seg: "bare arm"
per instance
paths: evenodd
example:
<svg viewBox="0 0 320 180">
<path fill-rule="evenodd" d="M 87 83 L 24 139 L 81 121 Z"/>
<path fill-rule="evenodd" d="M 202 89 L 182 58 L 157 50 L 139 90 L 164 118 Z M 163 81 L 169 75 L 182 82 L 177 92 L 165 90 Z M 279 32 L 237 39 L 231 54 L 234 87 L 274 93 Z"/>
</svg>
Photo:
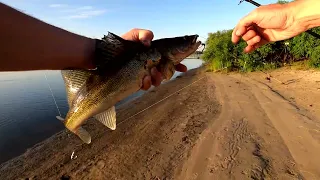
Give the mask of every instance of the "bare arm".
<svg viewBox="0 0 320 180">
<path fill-rule="evenodd" d="M 0 4 L 0 71 L 36 70 L 42 70 L 46 69 L 53 70 L 60 70 L 68 67 L 85 68 L 94 68 L 91 63 L 95 45 L 95 41 L 92 39 L 71 33 L 43 22 L 20 12 L 1 3 Z"/>
<path fill-rule="evenodd" d="M 234 29 L 232 36 L 232 41 L 237 44 L 241 38 L 246 41 L 248 46 L 244 49 L 246 53 L 247 52 L 251 52 L 265 44 L 276 41 L 285 40 L 298 35 L 301 33 L 306 31 L 311 28 L 320 26 L 320 0 L 299 0 L 284 4 L 271 4 L 258 7 L 246 16 L 242 18 Z"/>
<path fill-rule="evenodd" d="M 298 0 L 290 3 L 289 2 L 289 6 L 292 10 L 293 18 L 294 22 L 301 26 L 302 27 L 306 30 L 316 27 L 320 26 L 320 1 L 318 0 Z"/>
<path fill-rule="evenodd" d="M 1 3 L 0 4 L 0 71 L 16 71 L 39 70 L 59 70 L 70 67 L 75 68 L 94 69 L 93 61 L 95 48 L 95 40 L 90 38 L 71 33 L 62 29 L 52 26 L 18 11 Z M 153 38 L 153 34 L 151 31 L 142 29 L 133 29 L 121 36 L 122 38 L 134 41 L 140 41 L 150 46 L 150 43 Z M 147 76 L 143 79 L 142 88 L 144 90 L 150 89 L 151 85 L 159 86 L 162 80 L 162 75 L 155 67 L 151 72 L 151 76 Z M 179 64 L 175 67 L 177 71 L 184 72 L 187 70 L 186 66 Z"/>
</svg>

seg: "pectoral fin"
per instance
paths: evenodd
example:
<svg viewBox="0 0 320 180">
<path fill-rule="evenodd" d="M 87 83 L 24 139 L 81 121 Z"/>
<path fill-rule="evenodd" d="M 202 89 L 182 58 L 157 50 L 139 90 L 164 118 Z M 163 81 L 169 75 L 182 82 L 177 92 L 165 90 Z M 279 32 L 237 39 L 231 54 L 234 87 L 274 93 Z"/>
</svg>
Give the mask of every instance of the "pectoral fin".
<svg viewBox="0 0 320 180">
<path fill-rule="evenodd" d="M 175 67 L 173 62 L 168 60 L 163 62 L 166 62 L 164 63 L 159 65 L 160 71 L 163 75 L 163 79 L 166 81 L 170 80 L 173 75 L 174 75 L 175 71 Z"/>
<path fill-rule="evenodd" d="M 106 126 L 112 130 L 115 130 L 116 128 L 116 115 L 115 106 L 112 107 L 105 111 L 101 113 L 94 116 L 96 119 Z"/>
</svg>

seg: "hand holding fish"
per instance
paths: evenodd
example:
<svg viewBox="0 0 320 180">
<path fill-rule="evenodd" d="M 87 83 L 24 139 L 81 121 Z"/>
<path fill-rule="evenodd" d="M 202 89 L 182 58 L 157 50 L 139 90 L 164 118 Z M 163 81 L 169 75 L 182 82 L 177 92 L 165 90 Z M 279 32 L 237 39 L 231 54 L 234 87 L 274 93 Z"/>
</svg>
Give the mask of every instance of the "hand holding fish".
<svg viewBox="0 0 320 180">
<path fill-rule="evenodd" d="M 235 43 L 239 42 L 241 37 L 246 41 L 248 45 L 245 49 L 245 52 L 251 52 L 265 44 L 272 42 L 288 39 L 297 35 L 311 28 L 315 27 L 320 26 L 320 0 L 304 0 L 302 1 L 295 1 L 285 4 L 272 4 L 261 6 L 257 8 L 239 21 L 237 25 L 234 29 L 232 36 L 232 41 Z"/>
<path fill-rule="evenodd" d="M 153 39 L 154 35 L 152 31 L 143 29 L 134 28 L 123 35 L 121 37 L 127 40 L 134 41 L 141 41 L 144 45 L 149 46 L 150 46 L 151 42 Z M 143 90 L 147 90 L 152 86 L 150 85 L 156 86 L 156 87 L 160 85 L 162 80 L 162 74 L 158 71 L 156 67 L 153 67 L 151 71 L 151 76 L 146 76 L 144 77 L 141 89 Z M 184 65 L 180 63 L 176 65 L 175 66 L 175 70 L 181 72 L 185 72 L 187 71 L 187 67 Z"/>
</svg>

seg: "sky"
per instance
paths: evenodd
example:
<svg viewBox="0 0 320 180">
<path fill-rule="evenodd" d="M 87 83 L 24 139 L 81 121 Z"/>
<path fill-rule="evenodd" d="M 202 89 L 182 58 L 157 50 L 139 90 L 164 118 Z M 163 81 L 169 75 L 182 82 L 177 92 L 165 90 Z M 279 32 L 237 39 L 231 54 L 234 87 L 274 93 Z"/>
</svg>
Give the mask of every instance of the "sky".
<svg viewBox="0 0 320 180">
<path fill-rule="evenodd" d="M 74 33 L 93 38 L 102 38 L 108 31 L 116 34 L 121 35 L 133 28 L 141 28 L 151 30 L 154 34 L 154 39 L 195 34 L 200 35 L 200 40 L 205 41 L 209 32 L 215 32 L 219 30 L 232 29 L 240 19 L 251 11 L 257 7 L 246 2 L 238 5 L 239 0 L 111 0 L 17 0 L 0 0 L 0 2 L 20 10 L 21 11 L 45 22 Z M 278 2 L 275 0 L 256 0 L 261 4 L 268 4 Z"/>
</svg>

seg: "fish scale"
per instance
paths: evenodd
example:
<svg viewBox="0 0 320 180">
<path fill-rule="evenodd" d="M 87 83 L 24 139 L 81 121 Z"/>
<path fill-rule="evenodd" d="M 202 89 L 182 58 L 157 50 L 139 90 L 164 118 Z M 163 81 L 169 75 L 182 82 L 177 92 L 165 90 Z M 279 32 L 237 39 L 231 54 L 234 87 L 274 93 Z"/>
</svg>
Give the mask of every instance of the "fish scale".
<svg viewBox="0 0 320 180">
<path fill-rule="evenodd" d="M 152 67 L 157 67 L 164 76 L 165 79 L 170 79 L 174 73 L 174 66 L 184 58 L 195 52 L 202 42 L 196 42 L 198 35 L 185 36 L 161 39 L 153 41 L 148 49 L 146 47 L 138 49 L 142 46 L 140 42 L 127 41 L 116 35 L 110 33 L 105 38 L 105 43 L 104 47 L 110 48 L 105 51 L 107 59 L 97 70 L 71 69 L 61 71 L 63 77 L 67 94 L 69 109 L 65 119 L 59 116 L 56 117 L 63 122 L 66 128 L 77 135 L 85 143 L 91 143 L 91 136 L 82 126 L 88 118 L 93 117 L 112 130 L 116 130 L 116 119 L 115 104 L 123 99 L 136 92 L 141 88 L 143 78 L 150 73 Z M 112 64 L 116 69 L 107 68 Z M 128 59 L 122 59 L 128 57 Z"/>
</svg>

